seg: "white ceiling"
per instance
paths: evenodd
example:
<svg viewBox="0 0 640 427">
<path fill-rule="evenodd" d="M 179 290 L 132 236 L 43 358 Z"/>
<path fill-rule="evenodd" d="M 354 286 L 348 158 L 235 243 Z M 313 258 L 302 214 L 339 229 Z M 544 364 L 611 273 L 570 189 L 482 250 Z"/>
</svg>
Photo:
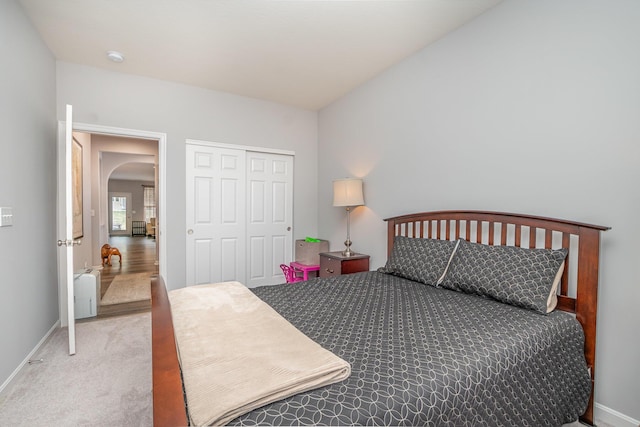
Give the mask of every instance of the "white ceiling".
<svg viewBox="0 0 640 427">
<path fill-rule="evenodd" d="M 324 107 L 359 85 L 494 6 L 503 0 L 329 0 L 20 0 L 27 14 L 55 56 L 59 60 L 182 83 L 315 110 Z M 108 50 L 121 51 L 126 60 L 118 65 L 105 58 Z"/>
</svg>

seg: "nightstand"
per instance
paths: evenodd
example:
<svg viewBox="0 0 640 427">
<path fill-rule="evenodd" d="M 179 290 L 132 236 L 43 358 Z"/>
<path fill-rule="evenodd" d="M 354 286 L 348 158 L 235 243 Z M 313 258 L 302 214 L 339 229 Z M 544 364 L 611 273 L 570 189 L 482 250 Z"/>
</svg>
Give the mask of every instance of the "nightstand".
<svg viewBox="0 0 640 427">
<path fill-rule="evenodd" d="M 367 271 L 369 270 L 369 260 L 370 256 L 362 254 L 356 253 L 348 257 L 343 255 L 341 251 L 336 252 L 328 252 L 320 253 L 320 265 L 319 276 L 320 278 Z"/>
</svg>

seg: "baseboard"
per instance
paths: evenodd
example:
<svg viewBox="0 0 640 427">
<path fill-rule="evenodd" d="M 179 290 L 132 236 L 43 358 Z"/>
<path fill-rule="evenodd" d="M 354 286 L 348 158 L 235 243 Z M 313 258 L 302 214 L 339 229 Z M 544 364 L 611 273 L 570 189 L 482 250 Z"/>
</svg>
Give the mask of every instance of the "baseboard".
<svg viewBox="0 0 640 427">
<path fill-rule="evenodd" d="M 594 415 L 595 413 L 596 425 L 598 422 L 605 423 L 614 427 L 640 427 L 640 421 L 639 421 L 619 412 L 598 403 L 595 403 L 595 408 Z"/>
<path fill-rule="evenodd" d="M 50 329 L 37 344 L 34 348 L 25 358 L 21 363 L 13 372 L 4 382 L 0 387 L 0 393 L 6 388 L 13 379 L 28 362 L 31 358 L 40 348 L 48 338 L 60 325 L 60 319 L 54 323 L 54 324 Z"/>
</svg>

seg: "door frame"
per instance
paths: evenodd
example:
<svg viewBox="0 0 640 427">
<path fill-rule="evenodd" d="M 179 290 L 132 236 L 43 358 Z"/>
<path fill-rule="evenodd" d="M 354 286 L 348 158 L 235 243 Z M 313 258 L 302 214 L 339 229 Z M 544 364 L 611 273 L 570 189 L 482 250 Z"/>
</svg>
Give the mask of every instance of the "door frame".
<svg viewBox="0 0 640 427">
<path fill-rule="evenodd" d="M 279 154 L 293 156 L 295 159 L 295 151 L 290 150 L 253 146 L 241 145 L 225 143 L 214 142 L 201 140 L 190 139 L 186 139 L 184 144 L 201 145 L 211 147 L 231 149 L 238 150 L 249 151 L 273 154 Z"/>
<path fill-rule="evenodd" d="M 74 131 L 92 134 L 98 134 L 121 137 L 130 137 L 134 138 L 154 140 L 158 142 L 158 178 L 157 187 L 158 200 L 156 201 L 157 215 L 156 223 L 158 228 L 156 230 L 156 236 L 158 247 L 159 274 L 166 283 L 167 277 L 167 247 L 165 233 L 166 203 L 166 182 L 167 134 L 165 133 L 107 126 L 92 124 L 73 122 L 72 129 Z M 62 327 L 67 326 L 67 303 L 65 298 L 66 290 L 62 289 L 62 285 L 58 279 L 59 313 Z M 64 131 L 66 124 L 63 119 L 58 122 L 58 138 L 64 138 Z"/>
</svg>

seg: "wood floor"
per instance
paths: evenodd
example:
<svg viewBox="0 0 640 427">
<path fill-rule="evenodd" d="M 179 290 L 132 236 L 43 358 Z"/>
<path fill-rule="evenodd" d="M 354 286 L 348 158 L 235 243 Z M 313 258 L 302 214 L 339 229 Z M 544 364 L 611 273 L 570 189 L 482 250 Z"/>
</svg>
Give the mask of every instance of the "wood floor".
<svg viewBox="0 0 640 427">
<path fill-rule="evenodd" d="M 158 265 L 156 265 L 156 240 L 150 237 L 138 236 L 134 237 L 124 236 L 111 236 L 109 239 L 109 245 L 118 248 L 122 255 L 122 263 L 117 256 L 112 257 L 111 266 L 105 265 L 101 272 L 101 299 L 114 278 L 120 274 L 125 274 L 149 272 L 156 274 L 158 273 Z M 150 301 L 139 302 L 102 306 L 98 308 L 98 317 L 104 317 L 148 311 L 151 309 Z"/>
</svg>

